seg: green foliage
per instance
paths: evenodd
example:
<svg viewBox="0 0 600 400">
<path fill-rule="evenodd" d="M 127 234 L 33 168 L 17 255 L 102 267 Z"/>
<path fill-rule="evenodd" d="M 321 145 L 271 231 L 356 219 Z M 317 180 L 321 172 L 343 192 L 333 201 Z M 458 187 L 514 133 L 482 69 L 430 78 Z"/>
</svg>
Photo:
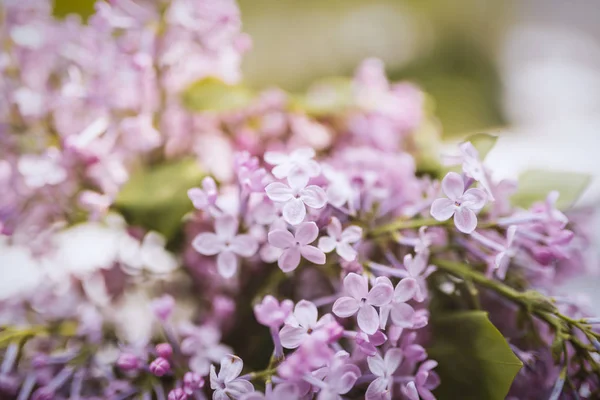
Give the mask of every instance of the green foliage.
<svg viewBox="0 0 600 400">
<path fill-rule="evenodd" d="M 168 238 L 172 238 L 179 228 L 184 215 L 193 209 L 192 203 L 187 196 L 187 190 L 200 184 L 203 174 L 194 159 L 186 159 L 175 162 L 168 163 L 146 170 L 142 170 L 133 175 L 120 193 L 115 204 L 131 224 L 137 225 L 160 232 Z"/>
<path fill-rule="evenodd" d="M 495 145 L 498 138 L 497 136 L 492 135 L 485 133 L 479 133 L 467 137 L 463 142 L 471 142 L 473 146 L 478 150 L 480 159 L 483 160 L 492 149 Z"/>
<path fill-rule="evenodd" d="M 480 311 L 462 311 L 439 316 L 432 315 L 433 344 L 428 350 L 429 356 L 440 364 L 435 370 L 440 376 L 442 383 L 435 392 L 439 400 L 449 399 L 474 400 L 503 400 L 506 396 L 514 378 L 522 366 L 521 362 L 513 353 L 505 339 L 489 320 L 486 312 Z"/>
<path fill-rule="evenodd" d="M 298 108 L 313 116 L 320 116 L 342 112 L 351 106 L 353 97 L 351 79 L 346 77 L 330 77 L 319 80 L 310 86 L 306 94 L 296 97 L 292 107 Z"/>
<path fill-rule="evenodd" d="M 229 111 L 241 108 L 248 105 L 252 101 L 253 97 L 252 92 L 246 87 L 239 85 L 229 85 L 215 78 L 205 78 L 194 83 L 187 88 L 182 94 L 182 101 L 185 107 L 192 111 Z"/>
<path fill-rule="evenodd" d="M 53 15 L 60 18 L 63 18 L 71 14 L 78 14 L 85 22 L 92 15 L 93 15 L 95 11 L 94 4 L 97 2 L 94 0 L 53 0 Z"/>
<path fill-rule="evenodd" d="M 587 174 L 571 172 L 565 172 L 542 170 L 534 170 L 523 171 L 519 178 L 518 192 L 513 195 L 512 200 L 513 204 L 526 208 L 538 201 L 544 201 L 548 194 L 554 190 L 560 193 L 556 206 L 560 209 L 565 209 L 573 205 L 585 190 L 588 186 L 591 180 L 591 176 Z"/>
</svg>

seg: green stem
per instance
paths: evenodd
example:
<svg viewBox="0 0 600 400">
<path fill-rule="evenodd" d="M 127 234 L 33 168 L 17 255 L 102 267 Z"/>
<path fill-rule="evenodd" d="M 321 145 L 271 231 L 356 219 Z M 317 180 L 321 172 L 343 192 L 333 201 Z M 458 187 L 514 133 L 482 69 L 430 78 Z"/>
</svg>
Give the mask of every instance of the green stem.
<svg viewBox="0 0 600 400">
<path fill-rule="evenodd" d="M 262 379 L 266 381 L 270 379 L 276 373 L 277 369 L 278 368 L 269 368 L 271 369 L 266 369 L 262 371 L 260 371 L 254 372 L 249 374 L 251 380 L 260 379 Z"/>
<path fill-rule="evenodd" d="M 399 219 L 394 221 L 387 224 L 381 225 L 369 231 L 368 236 L 375 237 L 405 229 L 412 229 L 419 228 L 423 226 L 438 226 L 447 224 L 452 220 L 444 221 L 438 221 L 434 219 L 430 218 L 431 219 L 417 219 L 413 220 Z"/>
</svg>

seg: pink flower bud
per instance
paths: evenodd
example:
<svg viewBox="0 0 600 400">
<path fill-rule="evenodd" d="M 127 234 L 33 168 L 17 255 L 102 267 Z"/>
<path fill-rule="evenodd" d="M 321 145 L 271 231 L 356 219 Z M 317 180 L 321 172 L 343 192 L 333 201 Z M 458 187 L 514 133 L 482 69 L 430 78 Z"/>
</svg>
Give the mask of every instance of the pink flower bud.
<svg viewBox="0 0 600 400">
<path fill-rule="evenodd" d="M 168 396 L 168 400 L 185 400 L 188 398 L 188 394 L 182 389 L 181 388 L 177 388 L 172 390 L 171 390 Z"/>
<path fill-rule="evenodd" d="M 194 372 L 187 372 L 184 376 L 183 380 L 184 382 L 183 390 L 189 395 L 193 394 L 193 392 L 204 387 L 205 382 L 203 378 L 198 374 Z"/>
<path fill-rule="evenodd" d="M 173 350 L 171 345 L 167 343 L 161 343 L 157 345 L 156 344 L 155 350 L 158 356 L 166 359 L 170 358 L 173 353 Z"/>
<path fill-rule="evenodd" d="M 119 357 L 116 364 L 121 370 L 126 371 L 137 370 L 140 366 L 140 360 L 134 354 L 128 353 L 122 353 Z"/>
<path fill-rule="evenodd" d="M 152 300 L 151 307 L 156 317 L 162 321 L 166 321 L 172 313 L 175 305 L 175 302 L 172 296 L 168 295 L 164 295 L 159 298 Z"/>
<path fill-rule="evenodd" d="M 168 361 L 164 358 L 160 357 L 158 357 L 149 365 L 150 372 L 156 376 L 160 377 L 166 374 L 170 369 L 170 365 Z"/>
</svg>

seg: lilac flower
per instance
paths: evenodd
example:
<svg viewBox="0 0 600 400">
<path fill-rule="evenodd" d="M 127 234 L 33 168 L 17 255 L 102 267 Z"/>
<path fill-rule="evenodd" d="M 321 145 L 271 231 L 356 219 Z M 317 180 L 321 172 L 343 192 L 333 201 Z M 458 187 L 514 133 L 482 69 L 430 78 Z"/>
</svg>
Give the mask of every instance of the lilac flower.
<svg viewBox="0 0 600 400">
<path fill-rule="evenodd" d="M 271 386 L 267 386 L 267 390 L 264 394 L 260 392 L 256 391 L 251 393 L 246 394 L 240 398 L 243 400 L 300 400 L 300 392 L 297 385 L 290 383 L 282 383 L 278 385 L 273 389 L 269 390 Z"/>
<path fill-rule="evenodd" d="M 427 292 L 427 286 L 426 279 L 436 268 L 427 264 L 429 256 L 428 252 L 415 254 L 414 258 L 410 253 L 406 255 L 403 260 L 403 264 L 408 273 L 408 276 L 402 280 L 412 279 L 416 281 L 417 286 L 413 296 L 417 302 L 421 302 L 426 298 Z M 403 284 L 405 285 L 409 285 L 409 281 Z M 412 288 L 412 285 L 408 286 Z"/>
<path fill-rule="evenodd" d="M 328 325 L 335 321 L 331 314 L 325 314 L 319 320 L 317 307 L 311 302 L 306 300 L 301 300 L 295 305 L 293 314 L 286 322 L 279 334 L 283 347 L 290 349 L 294 349 L 301 345 L 306 338 L 312 334 L 322 329 L 326 329 Z"/>
<path fill-rule="evenodd" d="M 295 270 L 300 262 L 301 256 L 313 263 L 318 264 L 324 264 L 326 260 L 325 254 L 316 247 L 310 245 L 318 236 L 318 226 L 313 222 L 306 222 L 297 226 L 294 235 L 286 230 L 280 229 L 276 229 L 268 233 L 268 241 L 273 246 L 284 250 L 277 263 L 283 272 L 288 272 Z"/>
<path fill-rule="evenodd" d="M 189 362 L 189 366 L 192 371 L 202 376 L 208 375 L 211 363 L 219 361 L 229 353 L 231 349 L 221 343 L 221 332 L 214 326 L 206 324 L 201 326 L 195 326 L 189 323 L 184 325 L 180 328 L 180 332 L 184 338 L 181 343 L 181 351 L 190 357 Z"/>
<path fill-rule="evenodd" d="M 487 175 L 485 168 L 479 157 L 479 153 L 472 143 L 467 141 L 461 144 L 459 147 L 462 154 L 462 168 L 464 173 L 468 176 L 479 182 L 487 193 L 489 200 L 494 201 L 494 196 Z"/>
<path fill-rule="evenodd" d="M 419 283 L 413 278 L 404 278 L 399 282 L 394 290 L 394 294 L 390 304 L 382 306 L 380 311 L 381 323 L 381 328 L 385 327 L 388 316 L 390 314 L 393 324 L 402 328 L 412 328 L 415 311 L 413 307 L 406 303 L 413 298 L 419 289 Z M 393 287 L 391 281 L 386 277 L 378 277 L 377 280 L 382 283 Z"/>
<path fill-rule="evenodd" d="M 254 255 L 258 249 L 258 243 L 253 237 L 247 234 L 236 235 L 238 228 L 238 219 L 230 215 L 224 215 L 216 218 L 215 223 L 215 233 L 204 232 L 195 237 L 192 243 L 193 247 L 200 253 L 204 255 L 213 255 L 218 254 L 217 259 L 217 264 L 218 270 L 222 277 L 226 278 L 230 278 L 235 275 L 238 267 L 238 260 L 237 256 L 250 257 Z"/>
<path fill-rule="evenodd" d="M 331 360 L 334 354 L 330 347 L 329 342 L 320 335 L 313 334 L 309 336 L 302 342 L 301 346 L 281 363 L 277 369 L 280 376 L 285 379 L 296 382 L 301 382 L 305 375 L 310 374 L 317 369 L 327 365 Z"/>
<path fill-rule="evenodd" d="M 341 400 L 343 395 L 349 392 L 361 375 L 360 369 L 355 365 L 350 362 L 350 355 L 345 351 L 338 351 L 333 358 L 327 367 L 322 368 L 314 372 L 313 375 L 323 380 L 325 385 L 321 386 L 321 390 L 318 396 L 318 400 Z"/>
<path fill-rule="evenodd" d="M 347 204 L 351 204 L 355 193 L 351 184 L 350 180 L 346 174 L 329 166 L 324 166 L 323 171 L 323 175 L 328 179 L 329 183 L 326 192 L 328 202 L 335 207 L 339 208 Z"/>
<path fill-rule="evenodd" d="M 318 163 L 312 159 L 315 157 L 315 151 L 310 148 L 298 148 L 288 155 L 283 153 L 269 151 L 264 154 L 264 158 L 267 163 L 275 166 L 271 172 L 276 178 L 281 179 L 292 177 L 299 182 L 299 186 L 305 187 L 310 178 L 318 176 L 321 169 Z"/>
<path fill-rule="evenodd" d="M 18 166 L 18 171 L 25 177 L 25 184 L 31 188 L 39 188 L 48 185 L 56 185 L 64 181 L 67 177 L 67 172 L 65 168 L 60 165 L 60 153 L 56 148 L 51 148 L 44 154 L 39 156 L 35 155 L 24 155 L 19 159 Z"/>
<path fill-rule="evenodd" d="M 434 201 L 431 207 L 431 214 L 437 221 L 446 221 L 454 215 L 454 221 L 457 229 L 464 233 L 470 233 L 477 227 L 477 218 L 475 213 L 480 211 L 485 204 L 486 198 L 486 194 L 481 190 L 476 188 L 472 188 L 465 191 L 463 178 L 458 174 L 450 171 L 442 181 L 442 189 L 448 198 L 441 198 Z"/>
<path fill-rule="evenodd" d="M 160 343 L 155 346 L 155 348 L 156 354 L 160 357 L 168 359 L 169 358 L 170 358 L 173 353 L 173 349 L 171 345 L 168 343 Z"/>
<path fill-rule="evenodd" d="M 239 399 L 245 394 L 254 391 L 253 385 L 248 381 L 239 377 L 243 367 L 243 362 L 239 357 L 232 355 L 228 355 L 221 360 L 219 373 L 217 374 L 213 364 L 210 368 L 210 385 L 213 390 L 213 400 L 222 400 Z"/>
<path fill-rule="evenodd" d="M 333 306 L 333 313 L 340 317 L 344 318 L 349 317 L 357 313 L 357 320 L 359 328 L 366 333 L 372 335 L 377 331 L 379 324 L 379 317 L 375 307 L 387 305 L 392 299 L 393 293 L 393 288 L 386 284 L 378 281 L 369 292 L 367 278 L 354 273 L 349 273 L 344 280 L 344 289 L 350 296 L 342 297 L 336 300 Z"/>
<path fill-rule="evenodd" d="M 285 321 L 291 313 L 294 306 L 293 302 L 290 300 L 284 300 L 280 303 L 272 295 L 268 295 L 263 298 L 262 302 L 254 306 L 254 313 L 257 321 L 263 325 L 277 330 Z"/>
<path fill-rule="evenodd" d="M 504 280 L 511 258 L 515 257 L 516 251 L 513 246 L 517 230 L 517 226 L 512 225 L 507 229 L 506 236 L 506 244 L 498 253 L 494 259 L 494 264 L 499 278 Z"/>
<path fill-rule="evenodd" d="M 438 363 L 433 360 L 428 360 L 420 366 L 415 376 L 415 380 L 410 382 L 404 387 L 402 387 L 402 393 L 410 400 L 435 400 L 435 397 L 431 391 L 439 385 L 440 381 L 436 373 L 431 371 L 432 369 L 436 367 Z"/>
<path fill-rule="evenodd" d="M 193 372 L 186 372 L 183 379 L 183 390 L 187 395 L 191 395 L 198 390 L 203 388 L 205 384 L 204 378 L 197 373 Z"/>
<path fill-rule="evenodd" d="M 320 238 L 318 244 L 319 248 L 327 254 L 335 249 L 338 255 L 347 261 L 353 261 L 356 259 L 357 253 L 351 244 L 359 241 L 362 236 L 362 228 L 355 226 L 350 226 L 343 230 L 340 222 L 337 218 L 332 217 L 331 221 L 327 228 L 329 236 Z"/>
<path fill-rule="evenodd" d="M 326 192 L 320 187 L 315 185 L 306 186 L 307 182 L 301 181 L 295 178 L 288 178 L 289 186 L 281 182 L 273 182 L 266 186 L 265 190 L 270 200 L 279 203 L 283 203 L 283 219 L 292 225 L 298 225 L 303 221 L 306 215 L 306 207 L 317 209 L 323 208 L 327 202 Z"/>
<path fill-rule="evenodd" d="M 370 370 L 377 378 L 370 383 L 365 394 L 365 399 L 370 400 L 391 399 L 392 397 L 391 389 L 393 382 L 393 375 L 400 365 L 402 360 L 402 350 L 395 348 L 387 350 L 383 358 L 378 354 L 367 358 L 368 365 Z"/>
<path fill-rule="evenodd" d="M 193 188 L 189 189 L 187 193 L 195 208 L 201 210 L 208 211 L 210 207 L 215 205 L 218 195 L 217 187 L 215 182 L 212 177 L 205 177 L 202 182 L 202 188 Z"/>
<path fill-rule="evenodd" d="M 169 318 L 172 313 L 175 306 L 175 301 L 172 296 L 167 294 L 155 299 L 151 302 L 150 306 L 156 317 L 160 319 L 161 321 L 165 321 Z"/>
<path fill-rule="evenodd" d="M 354 338 L 356 344 L 358 349 L 364 354 L 368 356 L 374 356 L 377 352 L 377 346 L 380 346 L 385 343 L 388 339 L 386 335 L 382 331 L 378 331 L 372 335 L 368 335 L 363 332 L 357 332 Z"/>
<path fill-rule="evenodd" d="M 174 389 L 169 392 L 167 400 L 184 400 L 188 399 L 188 395 L 184 390 L 180 388 L 175 388 L 177 389 Z"/>
</svg>

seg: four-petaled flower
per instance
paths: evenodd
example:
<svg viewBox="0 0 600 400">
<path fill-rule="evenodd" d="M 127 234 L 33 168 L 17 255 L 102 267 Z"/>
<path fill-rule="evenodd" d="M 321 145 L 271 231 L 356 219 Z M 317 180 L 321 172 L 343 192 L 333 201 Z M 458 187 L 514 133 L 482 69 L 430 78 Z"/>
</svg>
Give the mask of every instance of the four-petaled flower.
<svg viewBox="0 0 600 400">
<path fill-rule="evenodd" d="M 367 278 L 354 273 L 349 273 L 344 280 L 344 289 L 349 295 L 336 300 L 333 306 L 333 313 L 342 318 L 352 316 L 358 312 L 357 319 L 358 325 L 361 330 L 370 335 L 374 334 L 377 330 L 379 325 L 379 316 L 374 306 L 383 306 L 387 304 L 392 300 L 393 292 L 393 288 L 383 282 L 377 282 L 369 292 Z"/>
<path fill-rule="evenodd" d="M 402 387 L 402 393 L 410 400 L 435 400 L 435 397 L 431 391 L 439 385 L 440 380 L 437 374 L 431 371 L 434 368 L 439 364 L 433 360 L 429 360 L 420 365 L 415 376 L 415 380 L 410 382 L 404 387 Z"/>
<path fill-rule="evenodd" d="M 275 165 L 271 172 L 278 179 L 290 178 L 298 180 L 302 186 L 306 186 L 310 178 L 318 176 L 321 171 L 320 165 L 314 160 L 315 152 L 313 148 L 300 148 L 293 151 L 288 155 L 283 153 L 270 151 L 265 153 L 264 159 L 268 164 Z"/>
<path fill-rule="evenodd" d="M 215 233 L 205 232 L 200 234 L 193 240 L 192 245 L 199 253 L 209 256 L 218 254 L 217 259 L 217 265 L 220 275 L 225 278 L 230 278 L 236 273 L 238 265 L 238 255 L 244 257 L 250 257 L 254 255 L 258 249 L 258 244 L 255 238 L 247 234 L 236 235 L 238 230 L 238 219 L 230 215 L 224 215 L 216 218 L 215 223 Z"/>
<path fill-rule="evenodd" d="M 276 229 L 268 233 L 268 240 L 271 245 L 278 248 L 284 249 L 278 261 L 278 265 L 283 272 L 290 272 L 297 268 L 300 262 L 301 256 L 313 263 L 318 264 L 324 264 L 326 259 L 325 254 L 316 247 L 310 245 L 318 236 L 318 226 L 313 222 L 306 222 L 297 226 L 294 235 L 286 230 L 280 229 Z"/>
<path fill-rule="evenodd" d="M 397 326 L 401 328 L 412 328 L 415 311 L 413 307 L 405 302 L 412 299 L 419 289 L 419 284 L 415 279 L 409 277 L 401 280 L 396 286 L 391 303 L 381 307 L 380 313 L 381 321 L 381 327 L 384 328 L 387 322 L 388 316 L 391 316 L 392 322 Z M 378 277 L 377 281 L 393 287 L 391 281 L 386 277 Z"/>
<path fill-rule="evenodd" d="M 393 375 L 400 365 L 402 360 L 402 350 L 397 348 L 392 348 L 387 351 L 383 358 L 378 354 L 367 358 L 368 365 L 370 370 L 377 378 L 370 383 L 365 394 L 365 399 L 370 400 L 391 399 L 392 397 L 390 390 L 393 383 Z"/>
<path fill-rule="evenodd" d="M 193 188 L 189 189 L 187 193 L 195 208 L 201 210 L 207 211 L 210 207 L 215 205 L 218 195 L 217 187 L 215 182 L 212 177 L 205 177 L 202 181 L 202 188 Z"/>
<path fill-rule="evenodd" d="M 294 306 L 292 300 L 283 300 L 280 304 L 277 299 L 270 295 L 266 295 L 260 304 L 254 305 L 254 313 L 257 321 L 263 325 L 277 330 L 285 321 L 291 313 Z"/>
<path fill-rule="evenodd" d="M 327 202 L 327 197 L 325 192 L 321 187 L 314 185 L 306 186 L 307 182 L 293 177 L 288 177 L 289 186 L 282 182 L 273 182 L 266 186 L 265 190 L 268 197 L 274 202 L 283 203 L 283 208 L 282 212 L 284 220 L 292 225 L 298 225 L 303 221 L 306 215 L 306 206 L 315 209 L 319 209 L 325 206 Z"/>
<path fill-rule="evenodd" d="M 243 362 L 239 357 L 232 355 L 228 355 L 221 360 L 219 373 L 217 374 L 213 364 L 210 368 L 210 385 L 213 390 L 213 400 L 224 400 L 239 399 L 245 394 L 254 391 L 253 385 L 247 380 L 239 377 L 243 367 Z"/>
<path fill-rule="evenodd" d="M 345 260 L 350 262 L 356 260 L 357 251 L 350 245 L 359 241 L 362 236 L 362 229 L 357 226 L 350 226 L 343 230 L 340 221 L 333 216 L 330 223 L 327 228 L 328 236 L 320 238 L 318 244 L 319 248 L 327 254 L 335 249 L 337 254 Z"/>
<path fill-rule="evenodd" d="M 465 191 L 464 182 L 463 178 L 458 174 L 454 172 L 449 172 L 444 178 L 442 182 L 442 189 L 448 198 L 444 198 L 436 199 L 432 204 L 430 212 L 433 217 L 439 221 L 444 221 L 454 216 L 454 222 L 458 230 L 464 233 L 470 233 L 474 231 L 477 225 L 477 221 L 476 212 L 478 212 L 484 207 L 486 200 L 486 194 L 482 189 L 472 188 Z"/>
<path fill-rule="evenodd" d="M 281 341 L 283 347 L 290 349 L 296 348 L 303 343 L 306 338 L 318 330 L 328 328 L 331 323 L 336 321 L 331 314 L 325 314 L 319 320 L 317 307 L 311 301 L 301 300 L 296 305 L 294 309 L 293 316 L 290 316 L 279 333 Z"/>
<path fill-rule="evenodd" d="M 343 400 L 341 396 L 349 392 L 361 375 L 360 369 L 350 361 L 350 355 L 346 351 L 340 350 L 335 355 L 327 367 L 320 368 L 312 374 L 323 381 L 322 387 L 318 397 L 319 400 Z"/>
</svg>

